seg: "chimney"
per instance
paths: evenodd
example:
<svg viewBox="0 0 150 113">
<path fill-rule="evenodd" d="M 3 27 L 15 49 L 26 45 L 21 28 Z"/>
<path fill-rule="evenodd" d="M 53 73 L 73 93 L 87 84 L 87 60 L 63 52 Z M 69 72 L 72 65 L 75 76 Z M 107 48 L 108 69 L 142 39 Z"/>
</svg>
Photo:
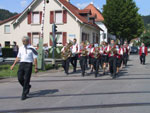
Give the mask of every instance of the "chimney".
<svg viewBox="0 0 150 113">
<path fill-rule="evenodd" d="M 70 2 L 70 0 L 65 0 L 68 2 Z"/>
</svg>

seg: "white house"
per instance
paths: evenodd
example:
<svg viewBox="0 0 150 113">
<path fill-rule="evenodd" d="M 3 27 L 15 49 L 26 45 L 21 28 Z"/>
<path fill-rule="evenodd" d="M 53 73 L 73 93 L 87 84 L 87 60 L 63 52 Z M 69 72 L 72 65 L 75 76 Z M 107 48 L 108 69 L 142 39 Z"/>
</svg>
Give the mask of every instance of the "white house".
<svg viewBox="0 0 150 113">
<path fill-rule="evenodd" d="M 100 31 L 100 44 L 103 40 L 104 41 L 108 42 L 108 32 L 107 28 L 103 22 L 104 22 L 104 18 L 99 9 L 94 6 L 92 2 L 91 4 L 90 4 L 86 7 L 84 8 L 87 9 L 91 10 L 92 16 L 94 19 L 95 17 L 95 23 L 104 31 Z"/>
<path fill-rule="evenodd" d="M 76 38 L 79 44 L 83 41 L 87 40 L 92 43 L 97 43 L 101 40 L 99 38 L 103 31 L 96 23 L 95 25 L 95 19 L 92 14 L 91 10 L 87 9 L 80 10 L 69 2 L 69 0 L 49 0 L 49 3 L 46 3 L 45 10 L 44 33 L 43 38 L 44 36 L 44 43 L 48 43 L 49 46 L 52 46 L 52 42 L 49 37 L 52 33 L 52 25 L 54 22 L 57 26 L 57 34 L 60 38 L 59 37 L 58 43 L 62 43 L 62 45 L 65 45 L 65 43 Z M 8 45 L 13 43 L 15 40 L 20 47 L 22 44 L 22 37 L 28 35 L 30 38 L 30 43 L 34 46 L 38 46 L 41 30 L 42 13 L 44 0 L 33 0 L 31 3 L 22 13 L 8 19 L 1 22 L 0 23 L 0 42 L 3 46 Z"/>
</svg>

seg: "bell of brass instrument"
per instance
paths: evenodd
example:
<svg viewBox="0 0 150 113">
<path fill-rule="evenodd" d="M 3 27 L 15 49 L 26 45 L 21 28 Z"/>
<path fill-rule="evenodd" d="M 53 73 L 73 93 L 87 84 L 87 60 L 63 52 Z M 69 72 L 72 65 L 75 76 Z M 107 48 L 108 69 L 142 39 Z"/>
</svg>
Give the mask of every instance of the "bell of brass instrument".
<svg viewBox="0 0 150 113">
<path fill-rule="evenodd" d="M 81 56 L 87 56 L 88 54 L 88 52 L 86 48 L 83 48 L 81 54 Z"/>
<path fill-rule="evenodd" d="M 116 48 L 114 47 L 112 47 L 109 52 L 109 53 L 114 54 L 118 53 L 117 52 Z"/>
<path fill-rule="evenodd" d="M 61 52 L 61 58 L 64 60 L 68 59 L 71 55 L 72 54 L 70 50 L 70 47 L 74 44 L 71 42 L 67 43 L 69 44 L 63 49 L 65 50 Z"/>
<path fill-rule="evenodd" d="M 98 47 L 96 47 L 95 50 L 94 54 L 94 58 L 98 58 L 100 55 L 100 53 Z"/>
</svg>

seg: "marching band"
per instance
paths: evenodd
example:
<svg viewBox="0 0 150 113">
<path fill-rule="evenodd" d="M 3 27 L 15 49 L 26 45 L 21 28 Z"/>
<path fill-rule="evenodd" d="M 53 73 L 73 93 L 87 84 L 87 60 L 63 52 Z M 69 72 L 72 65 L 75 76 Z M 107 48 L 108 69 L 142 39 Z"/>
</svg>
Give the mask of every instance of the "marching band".
<svg viewBox="0 0 150 113">
<path fill-rule="evenodd" d="M 66 74 L 68 75 L 69 73 L 69 63 L 71 63 L 73 67 L 73 73 L 77 72 L 76 71 L 77 65 L 77 60 L 79 59 L 80 66 L 81 70 L 81 74 L 84 78 L 87 69 L 91 68 L 91 72 L 92 74 L 94 70 L 95 78 L 101 75 L 105 75 L 109 73 L 114 80 L 116 78 L 120 70 L 124 66 L 122 65 L 127 66 L 128 56 L 129 58 L 129 53 L 130 49 L 126 41 L 124 44 L 125 45 L 117 45 L 114 40 L 111 40 L 109 45 L 105 42 L 104 41 L 100 47 L 97 43 L 93 44 L 89 44 L 88 42 L 81 42 L 80 46 L 75 42 L 78 40 L 74 39 L 73 42 L 70 42 L 66 44 L 67 45 L 63 47 L 61 51 L 62 63 L 62 65 Z M 99 74 L 99 70 L 102 69 L 103 73 L 104 74 Z M 89 68 L 87 68 L 88 66 L 89 63 Z"/>
</svg>

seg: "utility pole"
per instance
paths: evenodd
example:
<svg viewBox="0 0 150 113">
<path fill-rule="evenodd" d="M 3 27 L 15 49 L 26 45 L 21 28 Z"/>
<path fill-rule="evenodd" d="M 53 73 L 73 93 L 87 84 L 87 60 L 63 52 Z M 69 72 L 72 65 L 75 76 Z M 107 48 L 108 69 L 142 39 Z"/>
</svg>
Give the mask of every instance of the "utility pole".
<svg viewBox="0 0 150 113">
<path fill-rule="evenodd" d="M 49 0 L 43 0 L 43 5 L 42 18 L 41 27 L 41 31 L 39 43 L 38 57 L 38 69 L 40 69 L 44 70 L 45 69 L 44 62 L 44 55 L 43 46 L 44 32 L 44 27 L 45 13 L 45 9 L 46 3 L 49 3 Z"/>
<path fill-rule="evenodd" d="M 52 28 L 53 42 L 53 43 L 52 47 L 53 45 L 52 50 L 53 48 L 52 52 L 52 56 L 53 60 L 52 64 L 55 65 L 55 55 L 56 43 L 56 39 L 55 35 L 56 37 L 57 28 L 56 24 L 53 23 Z"/>
</svg>

